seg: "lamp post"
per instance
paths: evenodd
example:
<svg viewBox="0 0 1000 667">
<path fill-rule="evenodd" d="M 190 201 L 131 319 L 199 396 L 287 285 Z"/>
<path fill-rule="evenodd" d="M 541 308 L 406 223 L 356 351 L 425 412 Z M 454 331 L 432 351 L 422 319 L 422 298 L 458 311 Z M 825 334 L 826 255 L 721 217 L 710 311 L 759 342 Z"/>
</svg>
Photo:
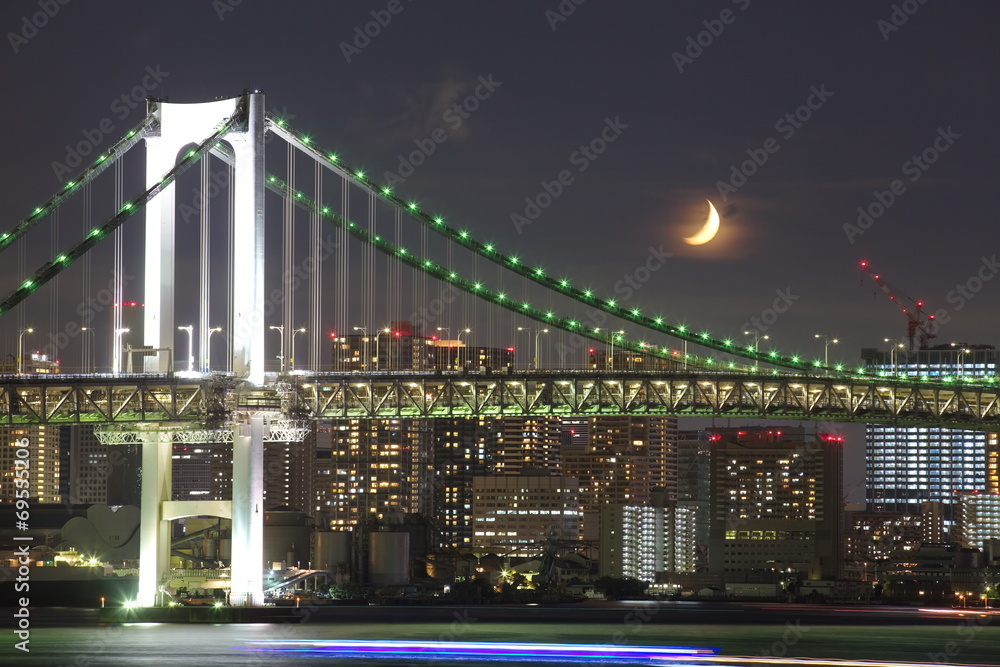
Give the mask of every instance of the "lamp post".
<svg viewBox="0 0 1000 667">
<path fill-rule="evenodd" d="M 625 333 L 623 329 L 618 331 L 613 331 L 609 332 L 610 353 L 609 360 L 609 370 L 613 370 L 614 364 L 614 345 L 615 337 L 618 336 L 619 338 Z"/>
<path fill-rule="evenodd" d="M 535 342 L 533 362 L 533 366 L 534 370 L 538 370 L 539 366 L 539 336 L 542 334 L 548 334 L 550 330 L 546 329 L 539 330 L 535 332 Z"/>
<path fill-rule="evenodd" d="M 114 376 L 120 374 L 120 361 L 121 337 L 125 334 L 130 332 L 130 328 L 119 328 L 114 331 L 114 340 L 113 338 L 115 356 L 113 372 Z M 170 372 L 174 371 L 171 367 Z"/>
<path fill-rule="evenodd" d="M 824 342 L 824 366 L 829 368 L 828 350 L 831 343 L 835 344 L 839 344 L 839 339 L 830 337 L 826 335 L 822 334 L 815 334 L 814 337 L 818 339 L 822 339 Z"/>
<path fill-rule="evenodd" d="M 305 333 L 306 331 L 305 327 L 301 327 L 292 331 L 289 362 L 289 369 L 294 371 L 295 338 L 295 336 L 300 333 Z"/>
<path fill-rule="evenodd" d="M 365 370 L 369 361 L 368 356 L 368 333 L 367 327 L 359 326 L 354 326 L 353 330 L 357 331 L 361 331 L 363 335 L 363 353 L 362 370 Z"/>
<path fill-rule="evenodd" d="M 531 334 L 533 330 L 527 327 L 517 327 L 516 332 L 526 332 Z M 529 349 L 529 360 L 531 355 L 530 344 L 530 338 L 528 343 Z M 516 368 L 516 362 L 515 365 Z"/>
<path fill-rule="evenodd" d="M 33 328 L 28 328 L 21 331 L 18 338 L 18 347 L 17 370 L 17 374 L 23 374 L 23 338 L 25 334 L 34 333 Z"/>
<path fill-rule="evenodd" d="M 451 337 L 450 332 L 450 328 L 446 327 L 436 327 L 436 331 L 440 332 L 442 331 L 447 332 L 447 338 L 446 340 L 450 341 Z"/>
<path fill-rule="evenodd" d="M 280 339 L 279 354 L 276 356 L 279 360 L 279 373 L 283 374 L 285 369 L 284 362 L 285 362 L 284 351 L 284 325 L 272 325 L 268 327 L 272 330 L 275 330 L 279 332 Z"/>
<path fill-rule="evenodd" d="M 965 355 L 972 351 L 968 348 L 962 348 L 958 350 L 958 354 L 956 366 L 956 376 L 960 377 L 964 375 L 964 367 L 962 363 Z M 950 343 L 951 347 L 955 348 L 960 344 L 956 343 Z"/>
<path fill-rule="evenodd" d="M 759 340 L 769 340 L 769 335 L 766 334 L 762 335 L 758 332 L 754 330 L 743 331 L 744 336 L 745 335 L 753 336 L 754 340 L 753 346 L 753 350 L 755 354 L 754 365 L 754 371 L 757 372 L 759 368 Z"/>
<path fill-rule="evenodd" d="M 212 334 L 223 331 L 221 327 L 208 328 L 204 353 L 204 372 L 210 372 L 210 343 Z"/>
<path fill-rule="evenodd" d="M 462 343 L 461 339 L 463 334 L 471 333 L 471 328 L 465 328 L 458 333 L 457 339 L 458 343 L 458 347 L 456 355 L 456 364 L 457 368 L 461 369 L 462 367 L 461 359 Z"/>
<path fill-rule="evenodd" d="M 87 341 L 86 334 L 89 333 L 93 336 L 95 331 L 90 327 L 81 327 L 81 348 L 82 356 L 81 363 L 83 372 L 88 373 L 89 364 L 88 362 L 90 357 L 89 353 L 90 349 L 87 345 Z"/>
<path fill-rule="evenodd" d="M 376 333 L 376 338 L 375 372 L 378 372 L 380 365 L 380 336 L 384 333 L 391 333 L 391 329 L 389 327 L 385 327 Z"/>
<path fill-rule="evenodd" d="M 897 349 L 905 346 L 905 342 L 899 339 L 884 338 L 884 342 L 889 343 L 890 345 L 890 361 L 894 378 L 898 375 L 897 358 Z"/>
<path fill-rule="evenodd" d="M 189 341 L 188 353 L 188 372 L 193 371 L 193 362 L 194 358 L 193 351 L 193 325 L 188 325 L 184 326 L 177 326 L 178 330 L 187 332 Z"/>
</svg>

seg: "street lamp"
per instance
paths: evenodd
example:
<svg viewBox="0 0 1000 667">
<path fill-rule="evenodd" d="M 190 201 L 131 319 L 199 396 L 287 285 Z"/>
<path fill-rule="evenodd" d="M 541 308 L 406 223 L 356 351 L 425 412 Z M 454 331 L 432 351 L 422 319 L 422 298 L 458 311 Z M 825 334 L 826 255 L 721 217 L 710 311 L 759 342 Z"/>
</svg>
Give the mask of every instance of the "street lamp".
<svg viewBox="0 0 1000 667">
<path fill-rule="evenodd" d="M 533 366 L 536 371 L 539 367 L 539 335 L 549 333 L 549 329 L 544 329 L 536 331 L 535 336 L 535 342 L 533 362 Z"/>
<path fill-rule="evenodd" d="M 193 362 L 194 358 L 193 351 L 193 325 L 188 325 L 184 326 L 177 326 L 178 330 L 187 332 L 189 341 L 188 356 L 188 372 L 193 371 Z"/>
<path fill-rule="evenodd" d="M 362 370 L 367 369 L 368 357 L 368 333 L 367 327 L 359 326 L 354 326 L 353 330 L 357 331 L 361 331 L 363 335 L 363 353 Z"/>
<path fill-rule="evenodd" d="M 962 348 L 958 350 L 958 355 L 956 367 L 956 376 L 960 377 L 964 375 L 964 367 L 962 363 L 964 356 L 972 351 L 968 348 Z M 958 343 L 951 343 L 950 345 L 954 348 L 958 346 Z"/>
<path fill-rule="evenodd" d="M 17 374 L 22 374 L 23 370 L 23 338 L 25 334 L 34 333 L 33 328 L 28 328 L 21 331 L 19 335 L 18 342 Z"/>
<path fill-rule="evenodd" d="M 121 339 L 122 335 L 130 332 L 130 328 L 119 328 L 114 331 L 114 340 L 113 338 L 114 345 L 115 359 L 113 371 L 114 376 L 120 374 L 120 361 Z M 174 371 L 171 367 L 170 372 Z"/>
<path fill-rule="evenodd" d="M 204 371 L 206 372 L 210 371 L 210 342 L 212 334 L 223 331 L 221 327 L 208 328 L 207 331 L 206 344 L 204 352 Z"/>
<path fill-rule="evenodd" d="M 279 373 L 284 373 L 284 363 L 285 359 L 284 354 L 284 325 L 272 325 L 268 328 L 279 332 L 280 339 L 279 354 L 277 357 L 279 360 Z"/>
<path fill-rule="evenodd" d="M 295 337 L 297 334 L 306 332 L 306 329 L 304 327 L 300 327 L 300 328 L 293 330 L 291 338 L 291 345 L 289 361 L 289 369 L 294 371 Z"/>
<path fill-rule="evenodd" d="M 385 327 L 376 333 L 376 338 L 375 372 L 378 372 L 380 364 L 380 336 L 384 333 L 391 333 L 391 329 L 389 327 Z"/>
<path fill-rule="evenodd" d="M 898 376 L 897 358 L 896 349 L 905 347 L 904 341 L 899 339 L 884 338 L 884 342 L 891 344 L 890 345 L 890 361 L 893 372 L 893 377 Z"/>
<path fill-rule="evenodd" d="M 461 358 L 462 344 L 461 338 L 463 334 L 471 333 L 471 328 L 465 328 L 458 333 L 457 339 L 458 343 L 458 347 L 456 355 L 456 365 L 459 369 L 462 368 Z"/>
<path fill-rule="evenodd" d="M 86 333 L 94 334 L 93 328 L 87 327 L 81 327 L 82 336 L 81 337 L 81 346 L 82 358 L 81 363 L 84 374 L 88 372 L 89 364 L 87 363 L 90 357 L 89 352 L 90 351 L 86 343 Z"/>
<path fill-rule="evenodd" d="M 519 332 L 526 332 L 530 334 L 534 331 L 530 328 L 526 327 L 517 327 L 516 331 Z M 529 340 L 529 359 L 531 355 L 530 344 L 530 338 Z M 516 364 L 515 362 L 515 366 L 516 368 Z"/>
<path fill-rule="evenodd" d="M 609 332 L 610 353 L 609 360 L 609 369 L 613 371 L 614 353 L 614 345 L 615 337 L 617 336 L 620 338 L 626 332 L 623 330 L 616 331 L 618 332 L 613 331 Z"/>
<path fill-rule="evenodd" d="M 826 335 L 822 334 L 815 334 L 814 337 L 818 339 L 822 339 L 824 342 L 824 366 L 829 368 L 828 351 L 830 343 L 837 344 L 840 342 L 837 338 L 831 338 Z"/>
<path fill-rule="evenodd" d="M 756 372 L 759 368 L 759 340 L 769 340 L 769 335 L 766 334 L 762 335 L 758 332 L 754 330 L 747 330 L 742 333 L 745 335 L 754 336 L 753 350 L 756 356 L 755 355 L 754 371 Z"/>
</svg>

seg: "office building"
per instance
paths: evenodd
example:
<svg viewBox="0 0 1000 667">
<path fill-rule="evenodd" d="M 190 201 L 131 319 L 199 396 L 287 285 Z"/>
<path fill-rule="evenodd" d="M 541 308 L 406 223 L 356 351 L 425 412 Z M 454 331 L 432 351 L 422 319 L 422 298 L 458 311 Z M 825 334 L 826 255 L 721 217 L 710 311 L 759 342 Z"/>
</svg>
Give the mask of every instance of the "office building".
<svg viewBox="0 0 1000 667">
<path fill-rule="evenodd" d="M 923 501 L 937 501 L 943 503 L 945 525 L 949 530 L 956 521 L 955 505 L 956 493 L 982 492 L 987 490 L 987 450 L 996 451 L 996 434 L 940 427 L 871 424 L 867 426 L 866 441 L 867 482 L 866 499 L 869 511 L 917 514 Z M 864 349 L 861 353 L 869 368 L 885 374 L 933 380 L 951 377 L 976 377 L 997 375 L 1000 356 L 994 346 L 957 343 L 910 351 L 896 345 L 888 350 Z M 994 454 L 992 475 L 996 476 L 996 459 Z"/>
<path fill-rule="evenodd" d="M 963 547 L 983 549 L 990 540 L 1000 540 L 1000 493 L 964 493 L 959 495 L 958 530 L 959 541 Z"/>
<path fill-rule="evenodd" d="M 727 582 L 766 582 L 789 578 L 838 578 L 842 557 L 842 482 L 843 438 L 824 434 L 808 440 L 802 428 L 746 428 L 742 429 L 713 429 L 710 441 L 711 473 L 711 519 L 709 549 L 710 572 L 723 575 Z"/>
<path fill-rule="evenodd" d="M 519 555 L 540 556 L 545 550 L 544 541 L 551 537 L 561 541 L 579 540 L 579 484 L 572 477 L 525 473 L 514 475 L 498 475 L 475 477 L 473 481 L 473 547 L 502 554 L 515 552 Z"/>
</svg>

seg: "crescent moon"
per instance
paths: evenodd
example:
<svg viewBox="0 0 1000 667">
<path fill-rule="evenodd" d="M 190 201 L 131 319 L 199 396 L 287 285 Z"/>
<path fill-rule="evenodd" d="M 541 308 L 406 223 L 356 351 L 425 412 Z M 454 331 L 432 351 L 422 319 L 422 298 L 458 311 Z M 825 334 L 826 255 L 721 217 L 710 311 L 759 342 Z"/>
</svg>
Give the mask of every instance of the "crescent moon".
<svg viewBox="0 0 1000 667">
<path fill-rule="evenodd" d="M 707 200 L 710 208 L 708 217 L 702 228 L 695 235 L 688 237 L 682 237 L 685 242 L 692 245 L 702 245 L 712 240 L 716 235 L 720 227 L 720 219 L 717 211 L 711 201 Z"/>
</svg>

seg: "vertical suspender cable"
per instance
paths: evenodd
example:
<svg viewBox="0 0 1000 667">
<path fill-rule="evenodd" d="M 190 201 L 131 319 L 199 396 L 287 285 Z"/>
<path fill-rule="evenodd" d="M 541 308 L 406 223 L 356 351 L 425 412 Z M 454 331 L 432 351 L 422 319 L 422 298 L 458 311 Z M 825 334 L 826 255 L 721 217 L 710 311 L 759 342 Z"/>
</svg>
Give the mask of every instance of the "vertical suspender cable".
<svg viewBox="0 0 1000 667">
<path fill-rule="evenodd" d="M 92 369 L 91 348 L 90 343 L 94 343 L 95 333 L 92 328 L 93 313 L 91 309 L 91 261 L 92 255 L 88 252 L 82 256 L 82 304 L 86 304 L 83 309 L 81 321 L 81 363 L 83 372 L 96 371 L 96 364 Z M 89 181 L 84 187 L 82 193 L 82 213 L 81 217 L 84 237 L 89 233 L 91 224 L 92 198 L 91 185 Z"/>
<path fill-rule="evenodd" d="M 60 274 L 57 274 L 51 282 L 49 328 L 50 336 L 50 340 L 54 341 L 58 328 L 58 299 Z M 50 249 L 50 257 L 55 258 L 59 253 L 59 224 L 60 218 L 58 208 L 52 211 L 50 218 L 51 224 Z M 52 349 L 52 357 L 51 361 L 55 361 L 59 359 L 59 351 L 53 344 Z"/>
<path fill-rule="evenodd" d="M 234 261 L 235 189 L 234 185 L 235 165 L 227 165 L 229 189 L 227 200 L 227 257 L 226 274 L 228 279 L 227 294 L 226 322 L 229 326 L 234 321 L 233 304 L 234 277 L 233 273 Z M 226 344 L 226 362 L 223 370 L 228 372 L 232 370 L 234 331 L 223 331 Z"/>
<path fill-rule="evenodd" d="M 209 344 L 210 339 L 209 330 L 211 326 L 210 319 L 210 288 L 211 284 L 210 265 L 210 206 L 209 199 L 210 177 L 210 155 L 205 155 L 201 161 L 200 208 L 200 285 L 201 295 L 199 307 L 199 316 L 198 347 L 200 358 L 197 367 L 203 371 L 209 370 L 207 364 L 210 359 Z M 193 350 L 188 352 L 193 356 Z"/>
<path fill-rule="evenodd" d="M 321 370 L 321 344 L 322 336 L 321 325 L 323 260 L 325 256 L 325 245 L 322 239 L 322 221 L 318 209 L 312 213 L 311 222 L 311 251 L 312 263 L 310 277 L 310 306 L 309 313 L 310 317 L 309 328 L 305 335 L 309 345 L 308 363 L 310 371 L 317 372 Z M 318 162 L 314 162 L 314 200 L 318 203 L 323 202 L 322 191 L 322 178 L 323 166 Z"/>
<path fill-rule="evenodd" d="M 113 261 L 113 293 L 112 328 L 110 339 L 112 346 L 113 372 L 117 373 L 123 370 L 122 349 L 122 336 L 118 336 L 117 332 L 123 328 L 123 227 L 119 226 L 114 230 Z M 122 161 L 115 161 L 114 179 L 114 212 L 120 211 L 123 204 L 123 182 Z"/>
<path fill-rule="evenodd" d="M 282 338 L 281 348 L 284 352 L 284 358 L 280 360 L 280 370 L 286 370 L 290 367 L 285 361 L 294 357 L 294 352 L 289 343 L 289 338 L 293 338 L 293 305 L 294 295 L 292 291 L 294 265 L 294 216 L 295 210 L 294 195 L 288 195 L 284 200 L 283 270 L 282 275 L 284 298 L 282 324 L 282 329 L 278 331 Z M 287 147 L 287 180 L 290 190 L 295 192 L 295 149 L 290 143 Z"/>
<path fill-rule="evenodd" d="M 336 336 L 342 338 L 346 342 L 350 333 L 349 317 L 350 269 L 350 238 L 346 224 L 340 231 L 339 244 L 339 260 L 337 270 L 339 290 L 338 297 L 338 316 Z M 341 181 L 342 189 L 342 214 L 345 221 L 350 221 L 350 183 L 344 177 Z M 340 343 L 337 343 L 337 371 L 345 371 L 345 354 Z"/>
</svg>

